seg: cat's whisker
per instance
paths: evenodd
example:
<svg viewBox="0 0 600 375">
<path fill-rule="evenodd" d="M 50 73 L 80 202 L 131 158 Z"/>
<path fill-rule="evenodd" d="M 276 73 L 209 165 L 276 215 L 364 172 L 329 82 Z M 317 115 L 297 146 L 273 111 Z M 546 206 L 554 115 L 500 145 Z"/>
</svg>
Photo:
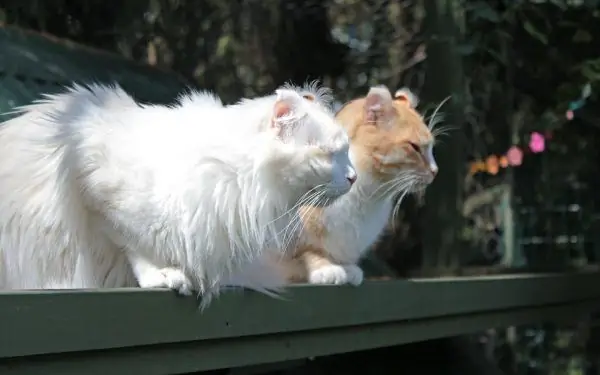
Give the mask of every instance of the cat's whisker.
<svg viewBox="0 0 600 375">
<path fill-rule="evenodd" d="M 366 198 L 367 200 L 373 198 L 379 191 L 392 185 L 395 183 L 395 180 L 391 180 L 382 184 L 376 189 Z"/>
<path fill-rule="evenodd" d="M 414 184 L 413 182 L 406 187 L 406 189 L 403 189 L 401 194 L 400 195 L 397 199 L 394 206 L 391 217 L 392 221 L 392 228 L 395 232 L 396 228 L 397 227 L 395 227 L 398 215 L 399 215 L 401 204 L 407 194 L 411 191 Z"/>
<path fill-rule="evenodd" d="M 292 217 L 285 227 L 279 232 L 278 237 L 283 233 L 283 238 L 278 242 L 278 246 L 283 248 L 282 249 L 284 252 L 292 241 L 296 228 L 297 224 L 296 223 L 299 219 L 298 211 L 301 207 L 309 205 L 314 199 L 320 195 L 324 194 L 323 184 L 314 187 L 302 196 L 292 209 L 288 210 L 287 214 L 291 214 Z"/>
<path fill-rule="evenodd" d="M 433 114 L 430 116 L 428 116 L 425 120 L 429 129 L 432 130 L 434 127 L 445 119 L 445 114 L 440 112 L 441 113 Z"/>
<path fill-rule="evenodd" d="M 395 195 L 398 191 L 401 191 L 408 182 L 408 181 L 403 182 L 401 181 L 396 181 L 396 182 L 387 188 L 381 195 L 383 197 L 387 197 L 391 195 Z"/>
<path fill-rule="evenodd" d="M 458 129 L 458 127 L 452 126 L 444 126 L 436 128 L 435 128 L 431 130 L 432 135 L 435 139 L 436 138 L 440 136 L 445 136 L 449 134 L 449 132 L 454 130 Z"/>
<path fill-rule="evenodd" d="M 292 249 L 292 245 L 296 236 L 297 231 L 302 225 L 305 215 L 305 211 L 301 211 L 296 214 L 294 218 L 287 227 L 284 239 L 283 250 L 285 254 Z M 307 206 L 302 206 L 305 207 Z"/>
<path fill-rule="evenodd" d="M 404 189 L 404 185 L 408 183 L 415 178 L 409 173 L 404 173 L 399 176 L 385 184 L 381 185 L 386 187 L 385 191 L 379 196 L 386 197 L 389 193 L 393 192 L 394 194 L 398 191 Z"/>
<path fill-rule="evenodd" d="M 296 211 L 292 216 L 291 218 L 284 228 L 282 228 L 278 235 L 279 240 L 276 246 L 280 248 L 283 252 L 287 251 L 287 247 L 289 231 L 289 228 L 293 226 L 298 219 L 299 215 L 299 211 Z"/>
<path fill-rule="evenodd" d="M 305 204 L 305 202 L 311 198 L 313 193 L 317 190 L 322 188 L 326 185 L 322 184 L 319 184 L 312 188 L 302 195 L 298 201 L 289 209 L 279 216 L 274 219 L 270 222 L 267 224 L 270 224 L 284 217 L 292 212 L 299 207 Z"/>
<path fill-rule="evenodd" d="M 437 145 L 435 146 L 438 146 L 442 144 L 445 144 L 445 141 L 447 140 L 443 139 L 439 139 L 441 140 L 436 140 L 435 144 Z"/>
<path fill-rule="evenodd" d="M 396 184 L 395 189 L 392 193 L 395 194 L 410 190 L 415 183 L 418 178 L 416 174 L 412 173 L 407 173 L 407 174 L 404 179 L 398 181 L 397 186 Z"/>
<path fill-rule="evenodd" d="M 401 173 L 393 179 L 390 180 L 382 184 L 376 189 L 374 190 L 368 198 L 372 197 L 376 194 L 382 189 L 389 187 L 389 186 L 394 184 L 407 178 L 409 174 L 407 173 Z"/>
<path fill-rule="evenodd" d="M 436 116 L 441 108 L 441 107 L 452 97 L 448 96 L 438 104 L 433 113 L 430 117 L 430 120 L 427 125 L 430 130 L 434 130 L 433 129 L 441 120 L 442 119 L 436 120 Z"/>
<path fill-rule="evenodd" d="M 435 125 L 441 121 L 445 118 L 445 113 L 441 112 L 436 112 L 438 113 L 433 112 L 427 119 L 427 123 L 430 124 L 433 122 L 434 124 Z"/>
<path fill-rule="evenodd" d="M 288 237 L 288 241 L 286 245 L 287 249 L 291 248 L 292 242 L 293 244 L 294 234 L 295 234 L 304 227 L 305 222 L 310 213 L 313 209 L 313 205 L 307 205 L 305 210 L 302 211 L 298 216 L 290 230 L 290 234 Z M 317 198 L 315 197 L 310 203 L 316 202 Z"/>
<path fill-rule="evenodd" d="M 320 202 L 324 195 L 324 190 L 322 190 L 313 194 L 312 194 L 310 199 L 301 207 L 306 207 L 306 210 L 302 210 L 298 215 L 295 215 L 294 219 L 288 226 L 288 232 L 286 234 L 283 251 L 287 252 L 291 247 L 292 243 L 293 243 L 297 233 L 301 230 L 306 220 L 310 218 L 312 213 L 314 209 Z"/>
<path fill-rule="evenodd" d="M 291 219 L 283 229 L 280 233 L 284 234 L 283 235 L 282 242 L 281 246 L 283 251 L 287 251 L 288 246 L 291 241 L 290 236 L 293 236 L 294 232 L 294 228 L 296 227 L 298 221 L 301 221 L 301 214 L 298 209 L 309 204 L 318 196 L 323 192 L 316 189 L 323 186 L 320 185 L 310 190 L 305 194 L 303 196 L 294 207 L 294 213 Z M 290 232 L 290 227 L 292 229 Z"/>
<path fill-rule="evenodd" d="M 296 234 L 303 224 L 307 211 L 305 210 L 301 211 L 298 209 L 295 214 L 292 220 L 288 224 L 285 229 L 284 240 L 284 246 L 283 250 L 286 251 L 293 241 Z M 314 205 L 318 204 L 318 202 L 325 193 L 325 189 L 319 189 L 315 192 L 312 188 L 313 192 L 309 195 L 308 195 L 300 201 L 300 208 L 305 207 L 310 211 Z M 318 187 L 322 187 L 322 185 Z"/>
<path fill-rule="evenodd" d="M 415 183 L 411 180 L 412 181 L 407 181 L 404 183 L 400 183 L 397 185 L 396 186 L 392 194 L 396 195 L 399 194 L 403 194 L 406 192 L 410 191 L 411 189 L 414 184 Z"/>
</svg>

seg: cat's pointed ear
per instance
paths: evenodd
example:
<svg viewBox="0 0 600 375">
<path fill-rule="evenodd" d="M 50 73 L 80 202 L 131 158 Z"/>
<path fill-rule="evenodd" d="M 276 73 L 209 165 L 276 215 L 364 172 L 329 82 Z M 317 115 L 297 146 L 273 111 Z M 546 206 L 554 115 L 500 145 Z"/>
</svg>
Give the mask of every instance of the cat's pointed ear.
<svg viewBox="0 0 600 375">
<path fill-rule="evenodd" d="M 401 102 L 406 103 L 409 107 L 413 108 L 413 109 L 417 107 L 419 101 L 418 97 L 408 88 L 404 87 L 396 91 L 394 95 L 394 99 Z"/>
<path fill-rule="evenodd" d="M 373 122 L 379 121 L 388 114 L 393 106 L 393 98 L 388 88 L 384 86 L 375 86 L 370 88 L 369 92 L 365 98 L 365 109 L 367 120 Z"/>
<path fill-rule="evenodd" d="M 292 123 L 300 117 L 300 111 L 303 98 L 295 91 L 287 89 L 278 89 L 276 92 L 276 98 L 273 110 L 273 113 L 271 121 L 271 126 L 279 132 L 281 132 L 286 125 Z"/>
</svg>

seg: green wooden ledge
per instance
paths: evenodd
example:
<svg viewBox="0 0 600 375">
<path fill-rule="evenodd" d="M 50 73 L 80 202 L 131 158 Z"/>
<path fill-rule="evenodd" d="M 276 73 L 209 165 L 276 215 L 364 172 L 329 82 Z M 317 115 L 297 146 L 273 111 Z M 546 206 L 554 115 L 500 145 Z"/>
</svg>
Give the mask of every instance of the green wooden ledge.
<svg viewBox="0 0 600 375">
<path fill-rule="evenodd" d="M 542 321 L 577 319 L 600 307 L 600 272 L 518 275 L 366 282 L 362 287 L 300 286 L 291 288 L 281 301 L 251 292 L 227 292 L 202 313 L 197 308 L 196 299 L 177 297 L 171 291 L 131 289 L 84 291 L 24 291 L 0 293 L 0 374 L 150 374 L 172 374 L 291 360 L 394 345 L 473 332 L 488 328 Z"/>
</svg>

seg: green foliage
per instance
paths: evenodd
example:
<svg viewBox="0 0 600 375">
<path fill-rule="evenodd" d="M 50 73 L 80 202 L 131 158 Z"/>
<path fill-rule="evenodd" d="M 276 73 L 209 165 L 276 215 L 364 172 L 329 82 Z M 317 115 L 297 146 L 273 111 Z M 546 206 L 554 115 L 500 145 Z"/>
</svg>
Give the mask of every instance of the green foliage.
<svg viewBox="0 0 600 375">
<path fill-rule="evenodd" d="M 0 21 L 4 13 L 7 23 L 43 31 L 121 54 L 129 58 L 177 71 L 199 87 L 217 91 L 227 101 L 268 92 L 283 82 L 320 78 L 339 92 L 342 100 L 362 94 L 368 85 L 383 83 L 396 87 L 404 81 L 407 68 L 416 65 L 426 57 L 418 41 L 411 45 L 413 36 L 418 33 L 423 16 L 419 6 L 405 8 L 400 2 L 380 0 L 366 2 L 354 0 L 321 1 L 311 0 L 225 2 L 218 0 L 195 1 L 161 0 L 123 2 L 118 5 L 100 0 L 59 0 L 51 2 L 40 0 L 6 0 L 0 6 Z M 420 78 L 412 74 L 413 86 L 420 86 Z"/>
</svg>

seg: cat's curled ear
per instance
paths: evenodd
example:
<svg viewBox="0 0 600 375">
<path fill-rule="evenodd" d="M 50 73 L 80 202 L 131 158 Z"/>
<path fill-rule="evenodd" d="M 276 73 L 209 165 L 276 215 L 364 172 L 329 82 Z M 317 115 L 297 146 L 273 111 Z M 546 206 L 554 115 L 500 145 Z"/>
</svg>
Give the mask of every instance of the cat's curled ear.
<svg viewBox="0 0 600 375">
<path fill-rule="evenodd" d="M 276 92 L 276 98 L 273 110 L 273 113 L 271 121 L 271 126 L 276 130 L 279 135 L 288 128 L 286 127 L 293 126 L 294 122 L 302 117 L 302 105 L 303 97 L 293 90 L 285 89 L 278 89 Z"/>
<path fill-rule="evenodd" d="M 365 98 L 365 109 L 367 121 L 375 123 L 376 122 L 386 121 L 387 117 L 391 115 L 391 110 L 393 106 L 393 99 L 388 87 L 382 86 L 377 86 L 371 87 Z"/>
<path fill-rule="evenodd" d="M 394 95 L 394 99 L 401 102 L 405 103 L 411 108 L 416 108 L 419 102 L 419 101 L 418 97 L 408 88 L 405 87 L 398 89 Z"/>
</svg>

